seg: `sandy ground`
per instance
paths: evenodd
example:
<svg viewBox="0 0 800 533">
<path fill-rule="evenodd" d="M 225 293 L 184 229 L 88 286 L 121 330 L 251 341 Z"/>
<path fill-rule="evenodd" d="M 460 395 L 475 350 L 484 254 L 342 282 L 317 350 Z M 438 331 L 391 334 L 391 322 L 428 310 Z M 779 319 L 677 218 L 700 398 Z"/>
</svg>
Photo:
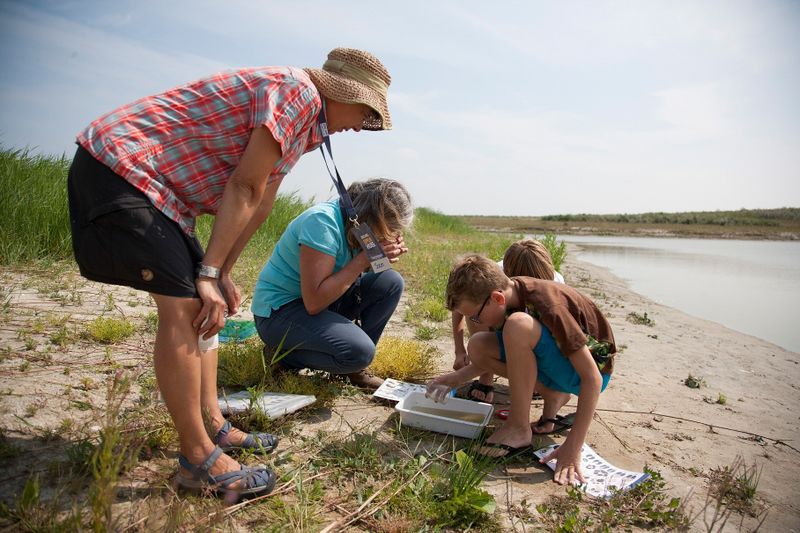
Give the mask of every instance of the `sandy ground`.
<svg viewBox="0 0 800 533">
<path fill-rule="evenodd" d="M 674 496 L 682 497 L 695 512 L 702 508 L 707 489 L 707 472 L 731 464 L 739 458 L 761 470 L 758 497 L 769 510 L 762 531 L 800 531 L 800 480 L 800 390 L 798 386 L 800 356 L 770 343 L 657 304 L 629 290 L 622 281 L 605 270 L 570 258 L 563 272 L 568 282 L 594 299 L 610 319 L 621 351 L 612 381 L 602 396 L 587 442 L 606 459 L 621 468 L 640 471 L 646 465 L 661 472 Z M 77 339 L 61 348 L 49 341 L 63 318 L 68 329 L 77 330 L 82 322 L 103 312 L 124 314 L 139 321 L 154 308 L 147 294 L 84 282 L 74 273 L 57 273 L 58 285 L 50 291 L 42 289 L 42 282 L 31 283 L 26 275 L 0 271 L 4 289 L 0 303 L 8 307 L 0 329 L 0 423 L 6 444 L 42 450 L 41 436 L 48 431 L 51 439 L 44 449 L 63 447 L 64 419 L 73 419 L 73 426 L 91 425 L 91 415 L 102 408 L 104 390 L 101 383 L 110 361 L 131 369 L 147 363 L 152 346 L 152 334 L 140 333 L 107 351 L 101 346 Z M 531 508 L 553 494 L 563 494 L 563 489 L 552 483 L 552 472 L 534 463 L 522 461 L 491 473 L 485 485 L 496 496 L 499 512 L 508 517 L 507 508 L 526 499 Z M 392 409 L 360 397 L 341 398 L 332 409 L 317 414 L 298 428 L 299 434 L 312 435 L 322 428 L 334 434 L 393 427 L 395 417 Z M 20 459 L 1 462 L 0 498 L 12 501 L 31 469 L 30 464 Z M 162 483 L 171 472 L 174 457 L 144 465 L 143 482 Z M 444 372 L 452 363 L 452 342 L 445 333 L 435 343 L 442 356 L 439 365 Z M 405 336 L 414 334 L 396 312 L 386 334 Z M 655 325 L 635 325 L 626 319 L 630 312 L 647 313 Z M 694 390 L 683 383 L 689 375 L 704 379 L 705 386 Z M 290 437 L 281 446 L 290 449 L 302 441 Z M 498 409 L 509 399 L 505 394 L 495 395 Z M 747 516 L 743 528 L 753 529 L 758 521 Z M 563 436 L 544 437 L 543 444 L 563 441 Z M 539 417 L 540 403 L 532 403 L 531 417 Z M 574 400 L 560 412 L 564 414 L 574 411 Z M 693 530 L 705 530 L 701 519 L 694 523 Z M 728 399 L 724 405 L 715 402 L 721 393 Z"/>
</svg>

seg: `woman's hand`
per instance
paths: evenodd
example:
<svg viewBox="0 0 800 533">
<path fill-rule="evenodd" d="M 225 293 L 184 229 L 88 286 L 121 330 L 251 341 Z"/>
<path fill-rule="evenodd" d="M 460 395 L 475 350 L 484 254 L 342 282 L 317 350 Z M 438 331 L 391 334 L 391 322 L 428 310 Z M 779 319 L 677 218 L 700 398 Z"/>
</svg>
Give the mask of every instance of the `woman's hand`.
<svg viewBox="0 0 800 533">
<path fill-rule="evenodd" d="M 227 311 L 229 316 L 237 314 L 239 310 L 239 306 L 241 303 L 241 294 L 240 290 L 233 281 L 230 276 L 230 273 L 223 273 L 220 278 L 219 283 L 223 296 L 227 305 Z"/>
<path fill-rule="evenodd" d="M 208 339 L 217 333 L 224 327 L 225 321 L 225 317 L 226 303 L 218 287 L 218 280 L 211 278 L 198 278 L 196 281 L 196 286 L 202 305 L 200 311 L 192 323 L 193 327 L 204 339 Z"/>
<path fill-rule="evenodd" d="M 381 241 L 381 245 L 390 263 L 396 263 L 401 255 L 408 252 L 408 249 L 405 244 L 402 234 L 398 234 L 394 239 L 388 239 Z"/>
</svg>

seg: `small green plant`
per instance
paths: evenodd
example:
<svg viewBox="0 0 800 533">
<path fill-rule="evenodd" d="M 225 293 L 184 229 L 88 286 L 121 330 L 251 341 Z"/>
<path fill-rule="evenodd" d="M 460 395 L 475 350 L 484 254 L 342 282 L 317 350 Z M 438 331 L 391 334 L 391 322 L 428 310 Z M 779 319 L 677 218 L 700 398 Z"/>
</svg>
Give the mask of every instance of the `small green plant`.
<svg viewBox="0 0 800 533">
<path fill-rule="evenodd" d="M 50 336 L 50 342 L 53 344 L 63 348 L 72 340 L 72 336 L 66 325 L 62 325 L 57 331 Z"/>
<path fill-rule="evenodd" d="M 556 235 L 551 233 L 547 233 L 538 240 L 543 244 L 550 254 L 554 269 L 559 272 L 561 271 L 561 267 L 567 255 L 566 241 L 557 241 Z"/>
<path fill-rule="evenodd" d="M 718 393 L 718 395 L 716 398 L 709 396 L 704 397 L 703 399 L 705 402 L 710 404 L 725 405 L 727 404 L 727 398 L 723 393 Z"/>
<path fill-rule="evenodd" d="M 106 344 L 115 344 L 127 338 L 133 334 L 136 329 L 134 324 L 124 318 L 102 317 L 98 317 L 87 325 L 85 335 L 98 342 Z"/>
<path fill-rule="evenodd" d="M 96 532 L 117 530 L 117 525 L 112 514 L 112 506 L 116 497 L 116 487 L 120 474 L 134 463 L 138 455 L 141 443 L 134 443 L 130 434 L 125 431 L 120 421 L 123 406 L 130 391 L 130 379 L 120 371 L 108 378 L 107 385 L 105 411 L 103 415 L 98 445 L 93 450 L 89 464 L 92 478 L 88 496 L 92 522 L 92 529 Z"/>
<path fill-rule="evenodd" d="M 431 514 L 430 518 L 439 526 L 458 529 L 470 527 L 493 513 L 497 507 L 493 496 L 479 487 L 492 465 L 492 461 L 485 459 L 477 460 L 462 450 L 457 450 L 454 457 L 455 461 L 443 474 L 433 488 L 434 503 L 429 510 Z"/>
<path fill-rule="evenodd" d="M 423 381 L 435 373 L 434 361 L 436 354 L 435 348 L 418 341 L 391 336 L 382 337 L 376 348 L 376 355 L 370 367 L 373 372 L 382 377 L 398 379 L 404 381 Z"/>
<path fill-rule="evenodd" d="M 690 388 L 697 389 L 707 385 L 704 379 L 700 377 L 696 377 L 691 374 L 689 374 L 687 378 L 683 381 L 685 385 Z"/>
<path fill-rule="evenodd" d="M 449 314 L 441 299 L 433 299 L 427 298 L 413 305 L 415 313 L 422 318 L 436 322 L 442 321 L 448 318 Z"/>
<path fill-rule="evenodd" d="M 709 493 L 722 504 L 740 514 L 747 514 L 755 517 L 764 510 L 757 500 L 756 496 L 761 473 L 755 464 L 749 467 L 744 462 L 741 457 L 737 457 L 733 464 L 711 469 L 708 474 Z"/>
<path fill-rule="evenodd" d="M 26 351 L 30 351 L 35 350 L 38 344 L 33 338 L 29 336 L 25 336 L 24 341 Z"/>
<path fill-rule="evenodd" d="M 592 498 L 584 498 L 583 492 L 578 487 L 567 487 L 565 496 L 551 496 L 547 502 L 536 507 L 541 520 L 548 530 L 568 532 L 591 531 L 619 531 L 630 530 L 634 527 L 649 529 L 686 531 L 691 521 L 684 510 L 680 498 L 668 497 L 666 484 L 659 472 L 646 468 L 644 469 L 651 477 L 628 491 L 616 492 L 609 501 Z"/>
<path fill-rule="evenodd" d="M 155 334 L 158 329 L 158 313 L 155 311 L 150 311 L 144 318 L 144 330 L 151 334 Z"/>
<path fill-rule="evenodd" d="M 438 334 L 438 328 L 434 326 L 420 325 L 415 330 L 415 339 L 422 341 L 426 341 L 433 340 Z"/>
<path fill-rule="evenodd" d="M 106 300 L 104 308 L 104 312 L 109 312 L 114 310 L 115 306 L 115 301 L 113 293 L 108 293 L 106 297 Z"/>
<path fill-rule="evenodd" d="M 34 401 L 26 406 L 25 411 L 25 417 L 29 418 L 35 416 L 38 411 L 43 407 L 42 401 Z"/>
<path fill-rule="evenodd" d="M 655 325 L 655 322 L 648 316 L 647 312 L 640 314 L 636 312 L 630 312 L 627 316 L 627 320 L 632 323 L 638 325 L 643 325 L 651 327 Z"/>
</svg>

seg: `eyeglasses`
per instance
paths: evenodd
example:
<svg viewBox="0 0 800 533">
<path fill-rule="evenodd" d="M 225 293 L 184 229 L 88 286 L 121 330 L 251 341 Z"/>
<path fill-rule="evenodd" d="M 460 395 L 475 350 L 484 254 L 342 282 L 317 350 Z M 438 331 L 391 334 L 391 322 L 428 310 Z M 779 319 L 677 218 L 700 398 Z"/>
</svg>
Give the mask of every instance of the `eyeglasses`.
<svg viewBox="0 0 800 533">
<path fill-rule="evenodd" d="M 481 324 L 480 316 L 490 298 L 492 293 L 489 293 L 483 302 L 483 303 L 478 311 L 475 315 L 469 317 L 470 321 L 476 324 Z"/>
</svg>

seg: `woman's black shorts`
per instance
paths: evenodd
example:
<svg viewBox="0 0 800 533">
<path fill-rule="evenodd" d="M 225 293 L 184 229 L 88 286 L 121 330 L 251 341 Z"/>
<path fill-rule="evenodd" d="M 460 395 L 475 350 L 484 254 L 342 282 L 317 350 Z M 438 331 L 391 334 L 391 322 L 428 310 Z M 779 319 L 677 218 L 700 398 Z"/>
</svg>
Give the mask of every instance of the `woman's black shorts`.
<svg viewBox="0 0 800 533">
<path fill-rule="evenodd" d="M 156 208 L 143 193 L 96 159 L 84 147 L 79 147 L 69 171 L 68 192 L 74 254 L 82 275 L 91 280 L 128 287 L 166 296 L 198 298 L 195 283 L 197 265 L 201 262 L 204 252 L 196 237 L 190 237 L 173 221 Z"/>
</svg>

